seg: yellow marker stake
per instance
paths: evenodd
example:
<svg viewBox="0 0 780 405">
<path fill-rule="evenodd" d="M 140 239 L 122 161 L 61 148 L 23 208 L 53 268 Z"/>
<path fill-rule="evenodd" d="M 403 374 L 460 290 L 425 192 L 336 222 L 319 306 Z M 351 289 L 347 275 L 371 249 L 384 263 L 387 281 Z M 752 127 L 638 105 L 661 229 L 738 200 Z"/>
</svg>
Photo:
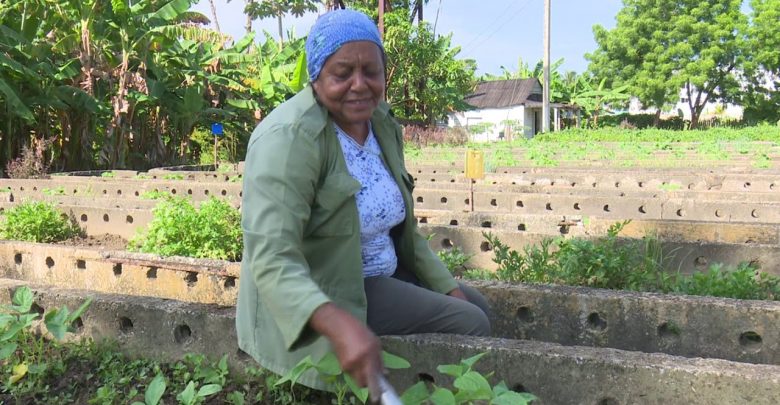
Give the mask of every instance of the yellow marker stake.
<svg viewBox="0 0 780 405">
<path fill-rule="evenodd" d="M 484 178 L 484 160 L 482 151 L 474 150 L 466 150 L 466 164 L 465 173 L 470 183 L 470 210 L 474 212 L 474 190 L 473 190 L 475 179 L 479 179 Z"/>
</svg>

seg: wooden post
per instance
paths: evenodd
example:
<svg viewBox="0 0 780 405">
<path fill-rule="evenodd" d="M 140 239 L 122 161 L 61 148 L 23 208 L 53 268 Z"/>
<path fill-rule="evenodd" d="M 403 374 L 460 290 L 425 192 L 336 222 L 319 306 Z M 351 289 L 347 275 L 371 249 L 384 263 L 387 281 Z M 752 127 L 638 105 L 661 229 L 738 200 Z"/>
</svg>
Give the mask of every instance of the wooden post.
<svg viewBox="0 0 780 405">
<path fill-rule="evenodd" d="M 384 29 L 384 25 L 383 21 L 385 4 L 384 5 L 384 0 L 379 0 L 378 3 L 378 25 L 380 36 L 383 40 Z"/>
<path fill-rule="evenodd" d="M 217 147 L 218 141 L 218 136 L 215 135 L 214 138 L 214 166 L 215 170 L 217 170 L 218 162 L 218 145 Z"/>
</svg>

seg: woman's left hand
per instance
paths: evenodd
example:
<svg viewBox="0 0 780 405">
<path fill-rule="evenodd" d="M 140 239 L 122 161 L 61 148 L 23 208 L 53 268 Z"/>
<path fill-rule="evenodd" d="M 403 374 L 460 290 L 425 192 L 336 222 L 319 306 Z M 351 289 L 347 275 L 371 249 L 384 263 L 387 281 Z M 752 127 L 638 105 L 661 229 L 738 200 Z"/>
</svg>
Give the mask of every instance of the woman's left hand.
<svg viewBox="0 0 780 405">
<path fill-rule="evenodd" d="M 453 290 L 446 294 L 448 295 L 457 298 L 467 301 L 468 301 L 468 299 L 465 295 L 460 288 L 456 288 Z"/>
</svg>

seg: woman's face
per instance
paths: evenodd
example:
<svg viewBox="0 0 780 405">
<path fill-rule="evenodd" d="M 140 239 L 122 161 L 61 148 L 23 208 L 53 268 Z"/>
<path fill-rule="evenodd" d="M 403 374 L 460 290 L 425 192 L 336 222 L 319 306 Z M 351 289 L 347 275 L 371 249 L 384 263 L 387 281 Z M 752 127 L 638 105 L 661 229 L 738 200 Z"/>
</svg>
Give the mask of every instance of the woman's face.
<svg viewBox="0 0 780 405">
<path fill-rule="evenodd" d="M 383 97 L 385 89 L 385 76 L 381 50 L 375 43 L 367 41 L 348 42 L 327 59 L 317 79 L 312 85 L 320 101 L 332 115 L 336 123 L 345 130 L 351 126 L 365 123 L 369 121 L 374 110 Z"/>
</svg>

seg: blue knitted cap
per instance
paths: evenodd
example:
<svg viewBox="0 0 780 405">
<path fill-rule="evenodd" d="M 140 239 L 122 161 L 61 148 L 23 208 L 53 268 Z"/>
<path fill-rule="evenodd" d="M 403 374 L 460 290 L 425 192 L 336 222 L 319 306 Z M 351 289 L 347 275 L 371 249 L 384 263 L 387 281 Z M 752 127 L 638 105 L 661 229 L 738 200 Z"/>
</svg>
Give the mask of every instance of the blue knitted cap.
<svg viewBox="0 0 780 405">
<path fill-rule="evenodd" d="M 340 48 L 345 43 L 357 41 L 369 41 L 375 43 L 384 55 L 384 50 L 376 24 L 361 12 L 345 9 L 337 9 L 323 15 L 316 21 L 309 34 L 305 46 L 307 61 L 307 68 L 311 82 L 317 79 L 326 60 Z"/>
</svg>

